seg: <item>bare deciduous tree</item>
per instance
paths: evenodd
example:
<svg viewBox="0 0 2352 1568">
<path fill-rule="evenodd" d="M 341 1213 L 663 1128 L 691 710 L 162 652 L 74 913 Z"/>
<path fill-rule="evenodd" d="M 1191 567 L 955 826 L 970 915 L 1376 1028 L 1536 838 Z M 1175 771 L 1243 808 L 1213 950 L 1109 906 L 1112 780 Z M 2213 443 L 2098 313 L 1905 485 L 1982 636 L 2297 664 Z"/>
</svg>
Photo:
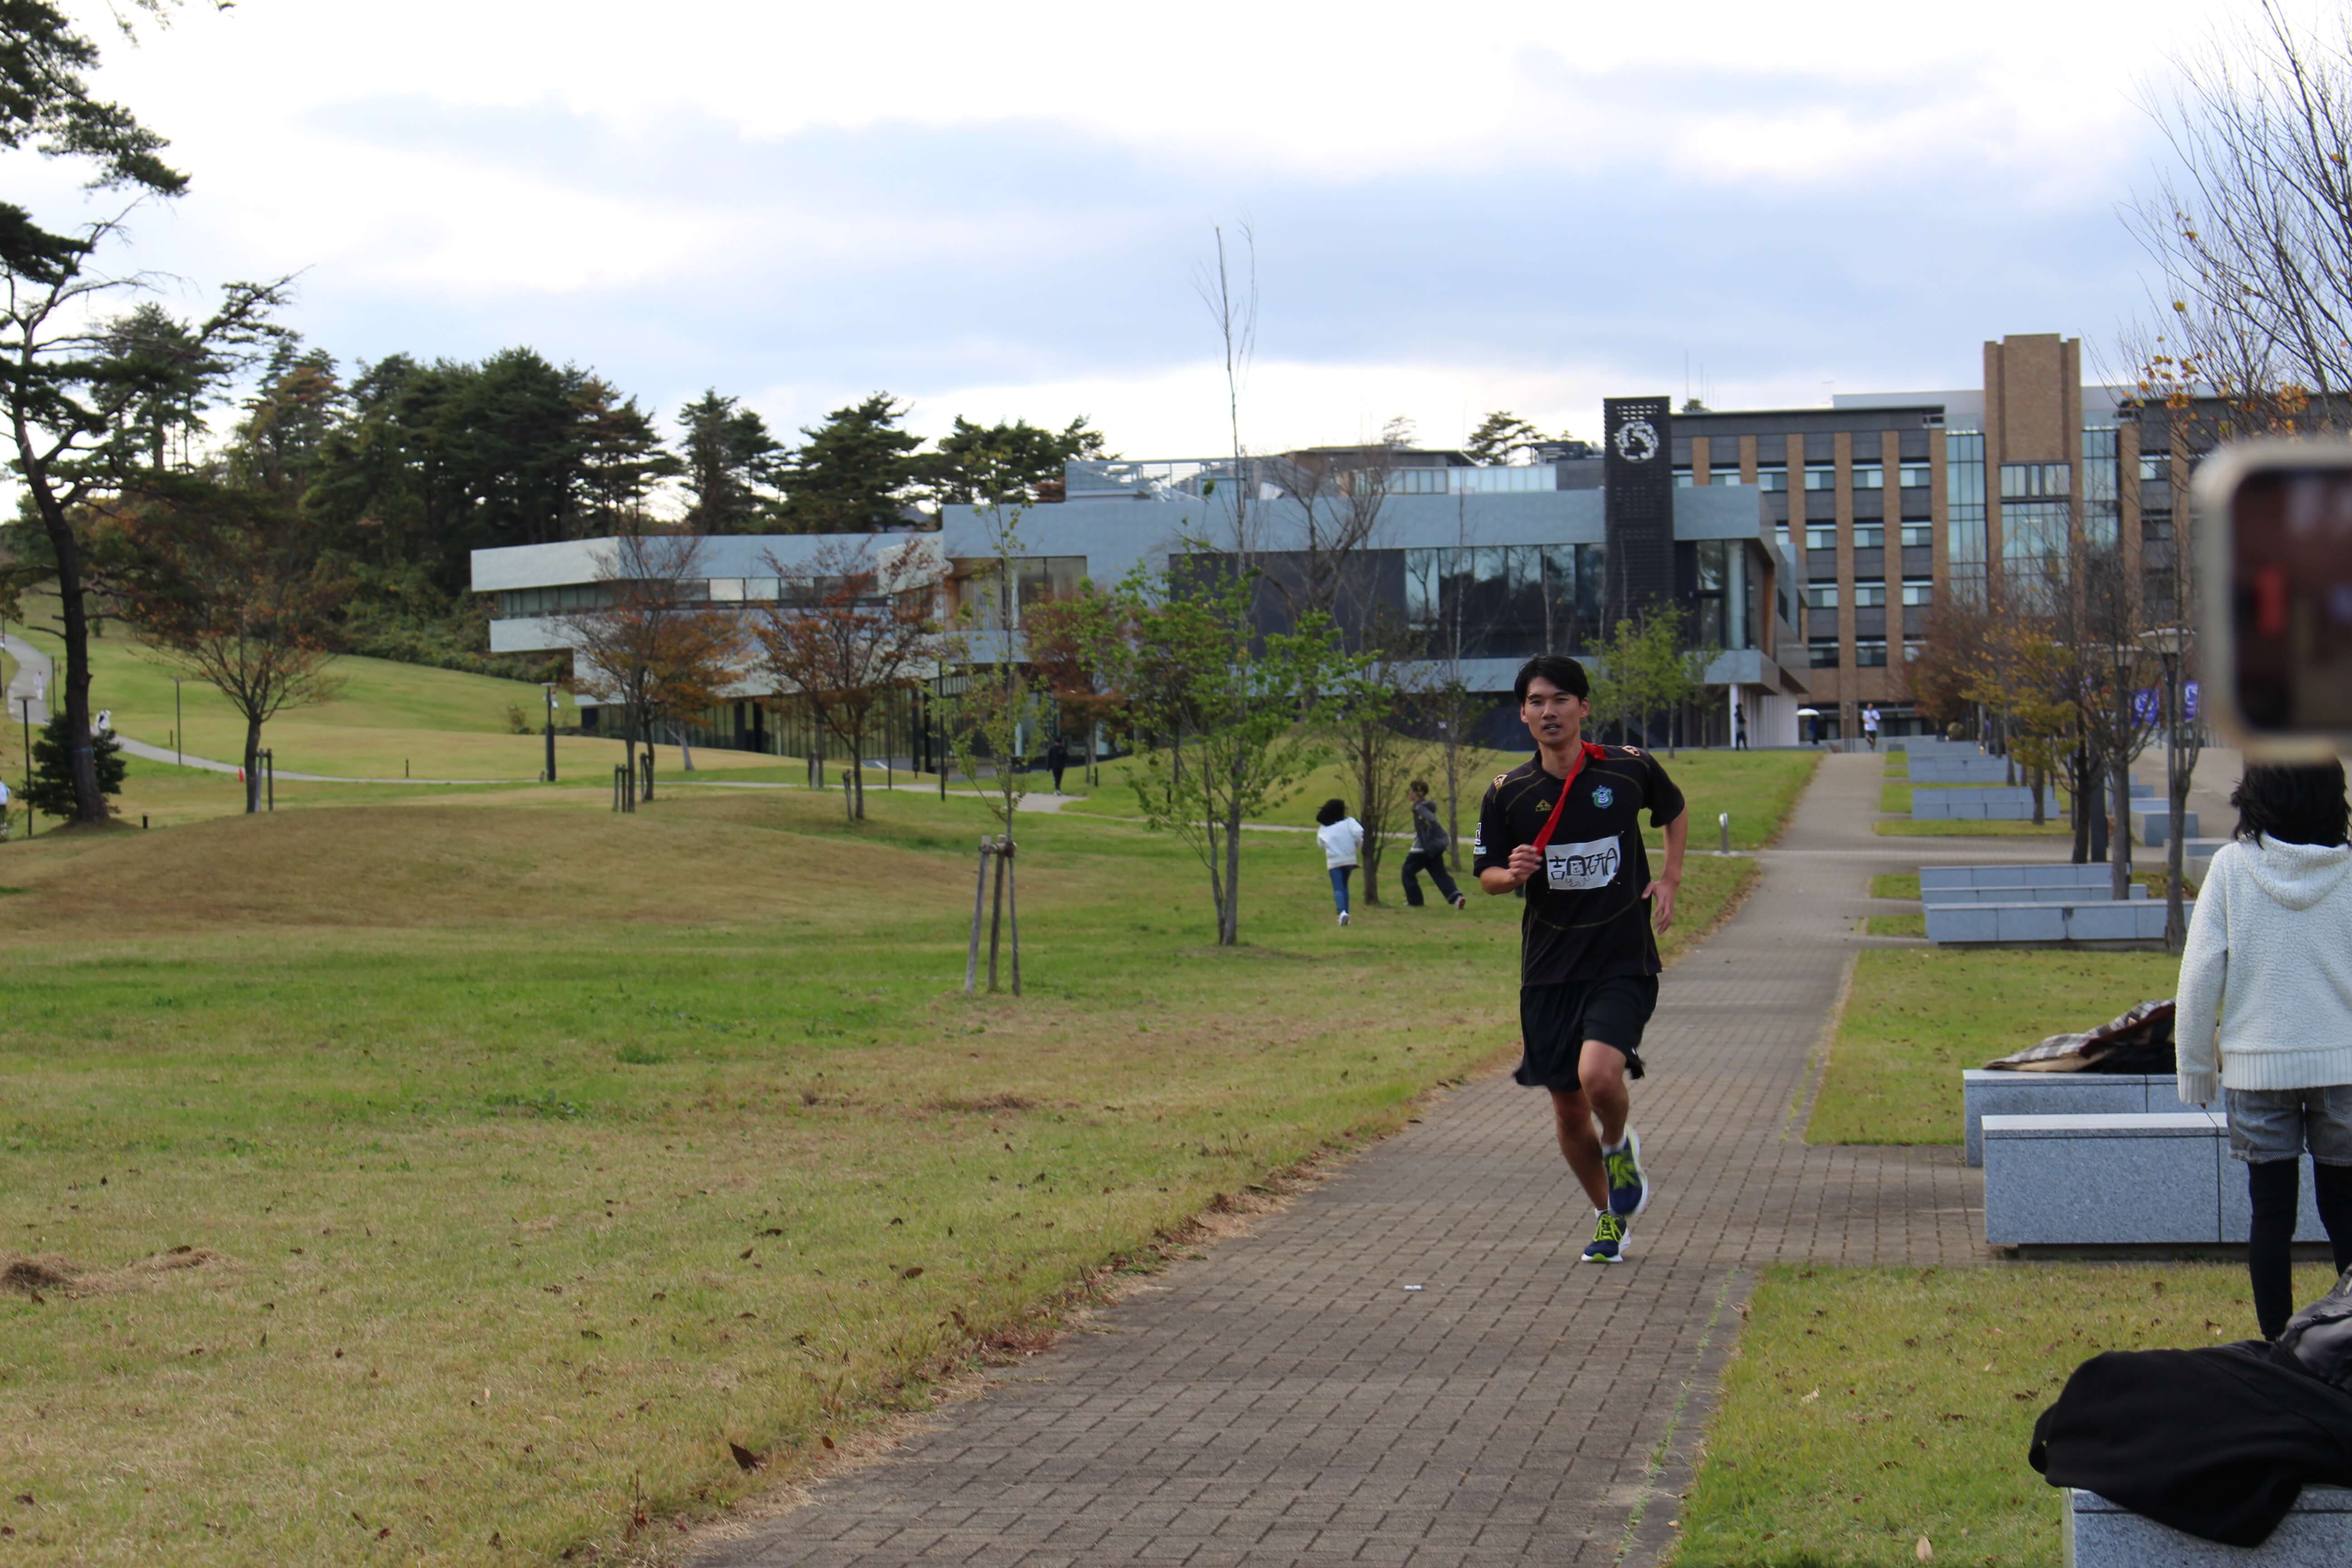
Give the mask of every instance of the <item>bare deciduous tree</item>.
<svg viewBox="0 0 2352 1568">
<path fill-rule="evenodd" d="M 625 761 L 634 773 L 640 740 L 648 752 L 646 799 L 653 798 L 650 765 L 655 723 L 663 717 L 677 718 L 708 706 L 742 659 L 742 628 L 732 614 L 710 608 L 700 559 L 705 541 L 700 535 L 636 530 L 617 534 L 597 563 L 596 604 L 563 613 L 557 624 L 575 652 L 574 685 L 624 709 Z"/>
<path fill-rule="evenodd" d="M 864 764 L 877 713 L 892 693 L 908 689 L 932 662 L 938 651 L 931 606 L 937 574 L 906 558 L 917 552 L 909 546 L 886 563 L 870 545 L 826 544 L 806 564 L 786 567 L 771 556 L 769 564 L 784 589 L 779 603 L 762 613 L 753 626 L 763 666 L 775 682 L 779 698 L 796 701 L 848 751 L 851 782 L 845 808 L 854 820 L 865 818 Z"/>
<path fill-rule="evenodd" d="M 263 725 L 281 710 L 331 701 L 343 684 L 329 673 L 333 616 L 352 587 L 350 578 L 320 559 L 296 505 L 284 498 L 191 479 L 174 482 L 158 477 L 110 510 L 115 528 L 97 552 L 108 560 L 114 597 L 127 619 L 178 669 L 217 689 L 247 723 L 243 754 L 247 813 L 259 809 L 258 756 Z"/>
</svg>

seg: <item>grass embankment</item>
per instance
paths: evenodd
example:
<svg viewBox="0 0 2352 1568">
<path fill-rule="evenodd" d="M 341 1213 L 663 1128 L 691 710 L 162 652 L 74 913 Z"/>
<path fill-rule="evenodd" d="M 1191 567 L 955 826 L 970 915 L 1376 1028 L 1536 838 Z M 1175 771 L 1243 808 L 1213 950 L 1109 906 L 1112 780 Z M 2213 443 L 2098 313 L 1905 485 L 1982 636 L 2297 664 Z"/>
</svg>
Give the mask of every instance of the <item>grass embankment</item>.
<svg viewBox="0 0 2352 1568">
<path fill-rule="evenodd" d="M 1880 836 L 1955 837 L 2070 837 L 2073 827 L 2062 817 L 2039 825 L 2025 821 L 1920 821 L 1905 818 L 1880 820 L 1874 825 L 1874 831 Z"/>
<path fill-rule="evenodd" d="M 1966 952 L 1882 950 L 1862 952 L 1806 1136 L 1813 1143 L 1960 1143 L 1964 1137 L 1958 1074 L 2053 1034 L 2089 1028 L 2144 1000 L 2172 994 L 2179 961 L 2162 953 L 2032 951 Z"/>
<path fill-rule="evenodd" d="M 544 689 L 530 683 L 371 658 L 335 659 L 331 672 L 344 683 L 336 701 L 286 712 L 265 726 L 262 738 L 280 771 L 372 779 L 532 780 L 544 765 L 544 740 L 536 732 L 544 710 Z M 90 641 L 93 710 L 110 710 L 117 732 L 163 749 L 176 745 L 173 674 L 159 656 L 110 622 L 107 636 Z M 222 696 L 201 681 L 184 678 L 179 689 L 179 749 L 194 756 L 235 764 L 243 759 L 244 723 Z M 575 736 L 558 736 L 558 772 L 583 778 L 608 773 L 620 759 L 618 742 Z M 773 764 L 774 759 L 750 753 L 705 751 L 696 753 L 698 765 L 724 769 L 744 763 Z M 62 640 L 36 628 L 25 634 L 29 642 L 62 660 Z M 578 711 L 568 694 L 559 693 L 558 727 L 578 723 Z M 676 769 L 679 753 L 665 745 L 657 764 L 665 774 Z M 534 733 L 515 734 L 509 709 L 519 710 Z"/>
<path fill-rule="evenodd" d="M 2042 1265 L 1958 1270 L 1769 1268 L 1758 1286 L 1708 1432 L 1705 1459 L 1685 1502 L 1675 1568 L 1811 1568 L 1832 1563 L 1915 1567 L 1923 1536 L 1937 1562 L 2005 1568 L 2061 1563 L 2060 1495 L 2025 1463 L 2032 1426 L 2075 1366 L 2101 1350 L 2183 1347 L 2252 1337 L 2255 1331 L 2243 1268 L 2223 1265 Z M 2296 1300 L 2314 1300 L 2331 1283 L 2325 1267 L 2297 1270 Z"/>
<path fill-rule="evenodd" d="M 730 1439 L 794 1468 L 819 1440 L 925 1398 L 928 1380 L 1045 1332 L 1055 1301 L 1276 1170 L 1394 1128 L 1418 1094 L 1510 1047 L 1517 904 L 1369 910 L 1338 930 L 1311 839 L 1255 835 L 1245 843 L 1244 948 L 1213 949 L 1202 874 L 1181 844 L 1118 824 L 1034 818 L 1023 827 L 1024 999 L 960 997 L 978 805 L 877 792 L 862 828 L 840 824 L 831 797 L 708 791 L 615 818 L 595 789 L 473 793 L 464 804 L 222 817 L 163 832 L 77 830 L 0 852 L 7 919 L 0 932 L 0 1152 L 9 1175 L 0 1211 L 18 1290 L 0 1294 L 0 1457 L 20 1556 L 90 1563 L 453 1563 L 619 1547 L 633 1516 L 706 1513 L 746 1489 Z M 1674 952 L 1742 886 L 1751 863 L 1695 857 Z"/>
</svg>

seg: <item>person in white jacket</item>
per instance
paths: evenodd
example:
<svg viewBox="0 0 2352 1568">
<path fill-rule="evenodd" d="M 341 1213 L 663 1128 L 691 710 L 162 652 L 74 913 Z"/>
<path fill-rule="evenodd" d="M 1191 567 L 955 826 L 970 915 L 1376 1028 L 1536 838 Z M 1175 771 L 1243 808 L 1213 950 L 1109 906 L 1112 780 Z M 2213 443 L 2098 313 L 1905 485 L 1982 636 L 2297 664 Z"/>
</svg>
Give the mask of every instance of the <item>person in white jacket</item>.
<svg viewBox="0 0 2352 1568">
<path fill-rule="evenodd" d="M 2316 1203 L 2340 1271 L 2352 1263 L 2352 847 L 2347 847 L 2346 774 L 2340 762 L 2315 765 L 2249 767 L 2231 799 L 2241 814 L 2232 841 L 2215 853 L 2189 921 L 2176 996 L 2177 1092 L 2188 1104 L 2210 1105 L 2225 1089 L 2231 1152 L 2247 1165 L 2252 1213 L 2248 1263 L 2258 1324 L 2265 1339 L 2276 1340 L 2293 1311 L 2290 1248 L 2298 1210 L 2300 1157 L 2312 1154 Z"/>
<path fill-rule="evenodd" d="M 1349 877 L 1358 865 L 1364 831 L 1360 824 L 1349 814 L 1343 801 L 1333 797 L 1318 809 L 1318 840 L 1324 852 L 1338 913 L 1338 924 L 1343 927 L 1349 923 Z"/>
</svg>

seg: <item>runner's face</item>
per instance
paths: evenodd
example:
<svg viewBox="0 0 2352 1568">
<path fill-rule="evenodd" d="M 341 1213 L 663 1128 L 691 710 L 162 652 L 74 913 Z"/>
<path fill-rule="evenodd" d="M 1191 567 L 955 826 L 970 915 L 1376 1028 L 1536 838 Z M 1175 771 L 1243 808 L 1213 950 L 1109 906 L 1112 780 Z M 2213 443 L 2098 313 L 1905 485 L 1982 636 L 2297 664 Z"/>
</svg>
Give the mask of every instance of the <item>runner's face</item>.
<svg viewBox="0 0 2352 1568">
<path fill-rule="evenodd" d="M 1530 680 L 1528 694 L 1522 702 L 1521 718 L 1540 744 L 1560 745 L 1578 736 L 1590 710 L 1589 700 L 1561 690 L 1541 676 Z"/>
</svg>

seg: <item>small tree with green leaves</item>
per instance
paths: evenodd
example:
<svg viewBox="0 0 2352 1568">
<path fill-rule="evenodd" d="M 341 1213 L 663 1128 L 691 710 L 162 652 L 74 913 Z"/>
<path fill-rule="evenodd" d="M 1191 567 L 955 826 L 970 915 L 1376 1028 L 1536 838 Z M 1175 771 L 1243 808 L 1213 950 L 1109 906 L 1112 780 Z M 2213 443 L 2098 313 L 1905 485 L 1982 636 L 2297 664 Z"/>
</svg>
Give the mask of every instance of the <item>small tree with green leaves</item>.
<svg viewBox="0 0 2352 1568">
<path fill-rule="evenodd" d="M 1224 556 L 1178 555 L 1161 574 L 1135 573 L 1117 588 L 1099 620 L 1093 664 L 1126 700 L 1141 761 L 1129 778 L 1149 827 L 1174 833 L 1198 854 L 1208 874 L 1220 947 L 1238 944 L 1240 930 L 1240 837 L 1244 823 L 1276 804 L 1327 755 L 1331 708 L 1360 671 L 1328 616 L 1310 611 L 1290 633 L 1257 635 L 1250 616 L 1255 575 Z"/>
</svg>

